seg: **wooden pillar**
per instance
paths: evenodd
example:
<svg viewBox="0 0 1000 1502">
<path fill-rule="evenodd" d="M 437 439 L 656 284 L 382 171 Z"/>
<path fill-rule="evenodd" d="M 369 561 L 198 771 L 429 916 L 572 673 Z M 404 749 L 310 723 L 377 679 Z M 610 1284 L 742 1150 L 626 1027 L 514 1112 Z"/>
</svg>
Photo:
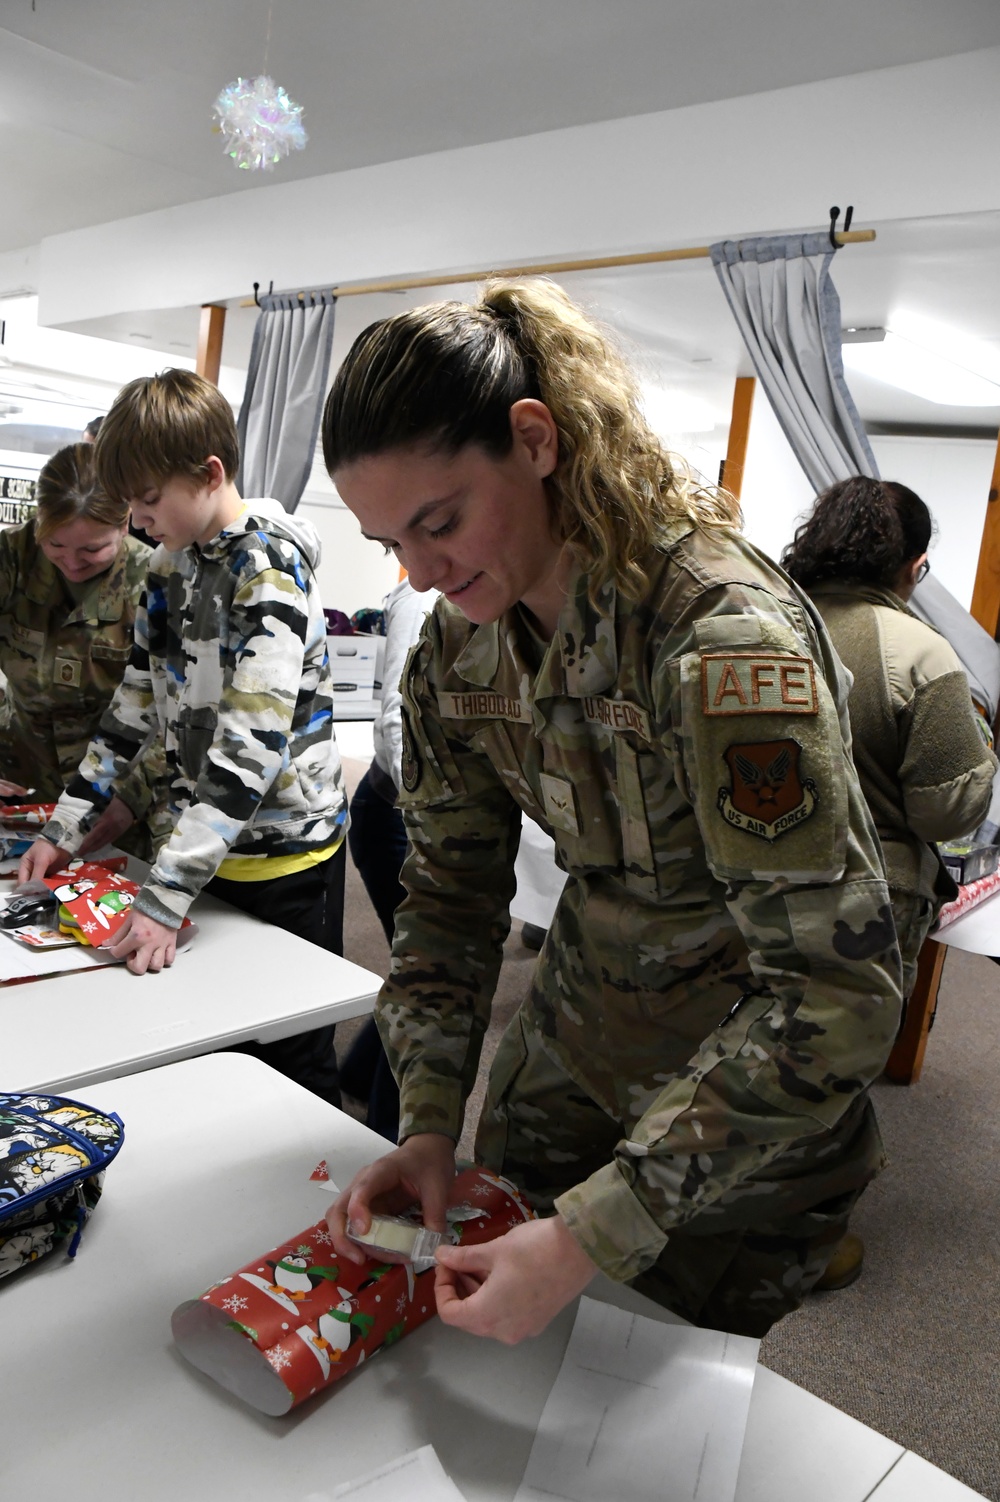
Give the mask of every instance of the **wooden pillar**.
<svg viewBox="0 0 1000 1502">
<path fill-rule="evenodd" d="M 929 1032 L 936 1008 L 939 986 L 947 951 L 946 945 L 928 937 L 924 943 L 919 954 L 917 976 L 913 991 L 908 1001 L 904 1025 L 890 1055 L 884 1070 L 886 1077 L 896 1083 L 908 1085 L 917 1081 L 920 1076 Z"/>
<path fill-rule="evenodd" d="M 201 312 L 196 362 L 196 372 L 207 380 L 217 385 L 220 370 L 223 335 L 226 313 L 225 306 L 202 305 Z"/>
<path fill-rule="evenodd" d="M 736 499 L 740 499 L 748 441 L 751 415 L 756 382 L 754 377 L 737 377 L 735 383 L 727 451 L 720 478 L 720 485 L 731 493 Z"/>
<path fill-rule="evenodd" d="M 1000 617 L 1000 435 L 998 441 L 978 561 L 970 612 L 991 636 L 995 638 Z"/>
</svg>

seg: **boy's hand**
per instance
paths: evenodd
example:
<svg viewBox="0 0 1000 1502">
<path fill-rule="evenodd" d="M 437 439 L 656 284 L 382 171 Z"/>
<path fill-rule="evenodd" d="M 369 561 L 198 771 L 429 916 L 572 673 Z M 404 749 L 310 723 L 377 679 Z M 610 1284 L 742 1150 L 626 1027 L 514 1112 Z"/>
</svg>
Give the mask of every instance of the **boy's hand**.
<svg viewBox="0 0 1000 1502">
<path fill-rule="evenodd" d="M 135 823 L 135 816 L 125 803 L 116 794 L 82 842 L 77 853 L 81 856 L 114 842 Z"/>
<path fill-rule="evenodd" d="M 132 910 L 115 936 L 102 944 L 116 960 L 128 957 L 128 968 L 135 974 L 156 973 L 173 964 L 176 951 L 177 931 L 152 919 L 141 913 Z"/>
<path fill-rule="evenodd" d="M 18 870 L 17 883 L 21 885 L 34 879 L 41 879 L 51 871 L 67 864 L 73 858 L 66 850 L 53 844 L 48 840 L 40 837 L 36 839 L 21 859 Z"/>
<path fill-rule="evenodd" d="M 29 790 L 25 787 L 11 781 L 0 779 L 0 797 L 7 797 L 23 795 L 27 795 Z"/>
</svg>

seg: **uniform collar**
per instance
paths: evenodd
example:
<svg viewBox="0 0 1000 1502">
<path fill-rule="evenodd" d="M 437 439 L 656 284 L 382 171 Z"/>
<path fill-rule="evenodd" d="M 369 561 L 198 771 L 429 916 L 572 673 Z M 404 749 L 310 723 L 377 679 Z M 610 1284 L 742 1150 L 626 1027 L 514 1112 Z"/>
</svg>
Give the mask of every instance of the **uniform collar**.
<svg viewBox="0 0 1000 1502">
<path fill-rule="evenodd" d="M 586 574 L 578 571 L 571 580 L 569 592 L 553 636 L 534 681 L 533 698 L 557 696 L 582 697 L 601 694 L 613 686 L 618 674 L 618 650 L 615 630 L 617 592 L 613 584 L 606 584 L 598 594 L 596 608 L 588 599 Z M 467 682 L 485 688 L 494 684 L 504 658 L 517 670 L 523 669 L 523 654 L 518 649 L 518 638 L 526 628 L 517 610 L 508 611 L 499 621 L 477 627 L 455 661 L 455 669 Z"/>
<path fill-rule="evenodd" d="M 81 598 L 75 603 L 65 588 L 63 576 L 39 549 L 36 567 L 30 570 L 24 588 L 24 595 L 34 603 L 51 608 L 68 603 L 71 608 L 66 618 L 67 623 L 97 620 L 103 622 L 120 620 L 123 610 L 124 582 L 128 561 L 127 543 L 124 543 L 109 570 L 90 581 Z"/>
<path fill-rule="evenodd" d="M 905 601 L 887 587 L 857 580 L 825 579 L 809 587 L 809 593 L 818 598 L 834 598 L 844 596 L 863 599 L 868 603 L 878 605 L 913 616 L 913 612 Z"/>
</svg>

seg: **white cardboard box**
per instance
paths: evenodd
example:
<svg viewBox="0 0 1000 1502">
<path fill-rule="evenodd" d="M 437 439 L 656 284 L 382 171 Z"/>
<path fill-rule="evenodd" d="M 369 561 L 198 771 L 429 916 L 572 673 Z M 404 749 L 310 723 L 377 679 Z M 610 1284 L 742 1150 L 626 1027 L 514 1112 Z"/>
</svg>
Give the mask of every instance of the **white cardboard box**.
<svg viewBox="0 0 1000 1502">
<path fill-rule="evenodd" d="M 384 658 L 385 637 L 357 633 L 352 636 L 328 636 L 334 702 L 372 699 L 381 694 L 381 665 Z"/>
</svg>

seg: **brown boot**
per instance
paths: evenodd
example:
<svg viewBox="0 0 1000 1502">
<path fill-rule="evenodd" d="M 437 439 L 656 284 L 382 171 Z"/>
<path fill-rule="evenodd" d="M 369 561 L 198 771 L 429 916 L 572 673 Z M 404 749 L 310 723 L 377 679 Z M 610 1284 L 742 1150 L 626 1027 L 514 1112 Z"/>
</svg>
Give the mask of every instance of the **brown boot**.
<svg viewBox="0 0 1000 1502">
<path fill-rule="evenodd" d="M 860 1237 L 853 1233 L 847 1232 L 835 1250 L 824 1272 L 813 1286 L 812 1292 L 840 1291 L 854 1283 L 862 1271 L 864 1256 L 864 1245 Z"/>
</svg>

